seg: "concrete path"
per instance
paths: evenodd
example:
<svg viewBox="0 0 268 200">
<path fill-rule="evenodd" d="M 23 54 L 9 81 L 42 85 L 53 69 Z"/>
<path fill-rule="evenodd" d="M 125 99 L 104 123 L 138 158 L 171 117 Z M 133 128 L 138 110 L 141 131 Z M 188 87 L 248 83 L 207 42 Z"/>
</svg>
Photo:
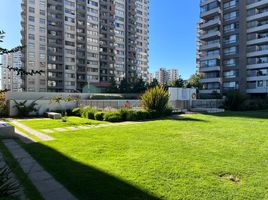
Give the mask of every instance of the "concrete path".
<svg viewBox="0 0 268 200">
<path fill-rule="evenodd" d="M 27 175 L 41 195 L 44 199 L 45 200 L 77 200 L 77 198 L 72 195 L 66 188 L 57 181 L 47 172 L 19 145 L 12 139 L 5 139 L 7 140 L 3 140 L 4 145 L 6 146 L 13 156 L 17 161 L 23 170 L 26 175 L 27 173 Z"/>
<path fill-rule="evenodd" d="M 12 123 L 16 126 L 24 130 L 30 134 L 34 135 L 35 136 L 41 140 L 46 141 L 54 140 L 54 138 L 52 137 L 39 132 L 40 131 L 37 131 L 28 127 L 17 121 L 9 118 L 8 120 L 7 118 L 8 121 Z"/>
<path fill-rule="evenodd" d="M 15 136 L 20 139 L 23 143 L 27 144 L 36 143 L 37 141 L 33 139 L 16 128 L 15 129 Z"/>
<path fill-rule="evenodd" d="M 120 126 L 136 124 L 144 123 L 146 122 L 122 122 L 120 123 L 112 123 L 104 124 L 94 125 L 82 126 L 72 127 L 56 128 L 50 129 L 46 129 L 40 130 L 43 132 L 48 134 L 51 133 L 58 132 L 75 131 L 86 129 L 92 129 L 107 127 L 111 127 Z"/>
</svg>

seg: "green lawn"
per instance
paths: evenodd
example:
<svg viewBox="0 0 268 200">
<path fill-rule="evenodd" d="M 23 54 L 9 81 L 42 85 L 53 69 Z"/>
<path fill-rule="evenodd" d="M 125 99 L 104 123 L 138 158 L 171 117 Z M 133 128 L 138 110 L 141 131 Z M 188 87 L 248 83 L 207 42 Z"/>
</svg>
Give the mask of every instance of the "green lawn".
<svg viewBox="0 0 268 200">
<path fill-rule="evenodd" d="M 163 199 L 176 200 L 183 199 L 192 200 L 196 199 L 201 200 L 235 199 L 246 200 L 257 199 L 255 200 L 268 199 L 268 111 L 260 112 L 228 112 L 216 115 L 186 115 L 184 120 L 160 120 L 124 126 L 107 127 L 71 132 L 50 134 L 57 140 L 22 146 L 37 160 L 75 195 L 80 199 L 113 200 Z M 33 128 L 39 129 L 48 128 L 52 125 L 51 120 L 42 122 L 32 121 L 24 121 L 23 123 Z"/>
<path fill-rule="evenodd" d="M 92 120 L 78 117 L 67 117 L 67 122 L 63 122 L 62 120 L 54 120 L 46 118 L 41 120 L 40 119 L 32 120 L 20 120 L 18 121 L 37 130 L 48 129 L 57 128 L 61 128 L 73 126 L 74 127 L 86 125 L 96 125 L 105 123 L 109 123 L 108 122 Z"/>
</svg>

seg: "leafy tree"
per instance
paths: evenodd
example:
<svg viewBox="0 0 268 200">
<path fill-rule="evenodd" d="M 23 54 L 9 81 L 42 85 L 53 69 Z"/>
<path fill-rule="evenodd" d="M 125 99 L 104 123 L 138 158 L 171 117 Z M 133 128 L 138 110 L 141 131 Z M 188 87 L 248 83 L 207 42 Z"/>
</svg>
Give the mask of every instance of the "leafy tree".
<svg viewBox="0 0 268 200">
<path fill-rule="evenodd" d="M 202 84 L 200 83 L 201 75 L 196 73 L 197 74 L 193 74 L 187 82 L 186 87 L 189 88 L 193 88 L 202 89 Z"/>
<path fill-rule="evenodd" d="M 119 92 L 122 93 L 128 93 L 130 90 L 130 85 L 125 77 L 124 79 L 122 79 L 119 85 Z"/>
<path fill-rule="evenodd" d="M 132 85 L 131 87 L 132 89 L 131 88 L 132 93 L 141 93 L 145 91 L 147 89 L 145 81 L 141 78 L 138 79 L 131 84 Z"/>
<path fill-rule="evenodd" d="M 154 78 L 152 82 L 147 85 L 147 88 L 153 88 L 159 85 L 158 80 Z"/>
<path fill-rule="evenodd" d="M 181 77 L 181 75 L 177 80 L 172 82 L 171 85 L 173 87 L 177 87 L 181 88 L 184 87 L 184 81 Z"/>
<path fill-rule="evenodd" d="M 113 76 L 111 80 L 110 81 L 110 85 L 108 89 L 107 87 L 107 92 L 110 93 L 118 93 L 119 91 L 118 85 L 117 84 Z"/>
</svg>

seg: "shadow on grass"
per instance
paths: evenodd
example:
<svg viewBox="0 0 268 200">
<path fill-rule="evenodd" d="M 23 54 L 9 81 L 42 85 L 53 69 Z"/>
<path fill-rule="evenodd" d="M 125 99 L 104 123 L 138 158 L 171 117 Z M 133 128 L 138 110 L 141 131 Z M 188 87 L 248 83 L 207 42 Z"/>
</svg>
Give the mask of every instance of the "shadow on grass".
<svg viewBox="0 0 268 200">
<path fill-rule="evenodd" d="M 156 200 L 161 199 L 141 189 L 134 186 L 119 178 L 106 173 L 95 168 L 91 166 L 86 165 L 76 161 L 53 149 L 47 146 L 43 145 L 39 143 L 28 144 L 28 145 L 21 143 L 21 144 L 32 156 L 35 159 L 56 179 L 62 184 L 73 194 L 80 200 L 148 200 Z"/>
<path fill-rule="evenodd" d="M 259 111 L 235 111 L 237 112 L 233 111 L 227 111 L 223 113 L 207 114 L 205 114 L 205 115 L 221 117 L 235 117 L 244 118 L 267 119 L 268 121 L 268 110 L 261 110 Z"/>
</svg>

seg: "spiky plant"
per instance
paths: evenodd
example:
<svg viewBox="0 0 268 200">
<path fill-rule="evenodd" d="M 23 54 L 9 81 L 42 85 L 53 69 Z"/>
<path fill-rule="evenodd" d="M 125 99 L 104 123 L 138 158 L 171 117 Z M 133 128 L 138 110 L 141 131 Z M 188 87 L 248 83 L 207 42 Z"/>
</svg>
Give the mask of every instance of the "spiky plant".
<svg viewBox="0 0 268 200">
<path fill-rule="evenodd" d="M 143 104 L 144 109 L 149 110 L 155 111 L 159 113 L 163 113 L 168 109 L 169 95 L 168 91 L 162 86 L 156 86 L 156 87 L 149 89 L 141 96 L 142 106 Z"/>
<path fill-rule="evenodd" d="M 0 199 L 3 198 L 8 198 L 12 196 L 15 196 L 17 192 L 18 192 L 20 187 L 17 181 L 12 177 L 12 173 L 10 169 L 7 165 L 4 165 L 0 167 Z"/>
</svg>

